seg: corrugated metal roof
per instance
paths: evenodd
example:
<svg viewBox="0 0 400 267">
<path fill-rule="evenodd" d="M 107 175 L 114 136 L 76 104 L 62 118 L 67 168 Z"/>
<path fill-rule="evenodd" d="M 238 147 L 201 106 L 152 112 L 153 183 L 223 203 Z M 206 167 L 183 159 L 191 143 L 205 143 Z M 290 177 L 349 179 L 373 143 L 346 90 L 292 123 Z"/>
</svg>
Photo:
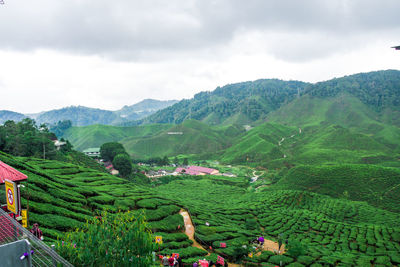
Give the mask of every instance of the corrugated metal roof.
<svg viewBox="0 0 400 267">
<path fill-rule="evenodd" d="M 12 181 L 22 181 L 27 179 L 28 177 L 24 174 L 13 168 L 1 161 L 0 162 L 0 184 L 2 184 L 4 183 L 6 179 Z"/>
</svg>

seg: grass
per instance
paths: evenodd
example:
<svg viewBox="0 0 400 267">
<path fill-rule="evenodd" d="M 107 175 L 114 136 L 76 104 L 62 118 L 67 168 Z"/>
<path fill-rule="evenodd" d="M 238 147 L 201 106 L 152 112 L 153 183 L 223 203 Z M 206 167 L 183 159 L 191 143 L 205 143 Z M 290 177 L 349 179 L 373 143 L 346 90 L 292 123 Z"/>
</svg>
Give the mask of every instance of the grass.
<svg viewBox="0 0 400 267">
<path fill-rule="evenodd" d="M 129 138 L 127 141 L 134 139 L 141 138 L 149 136 L 154 135 L 171 127 L 171 125 L 165 124 L 154 124 L 150 125 L 138 126 L 123 127 L 103 125 L 94 125 L 78 127 L 72 127 L 67 130 L 63 135 L 64 138 L 69 140 L 73 145 L 76 150 L 82 151 L 88 148 L 95 147 L 100 147 L 103 143 L 115 141 L 120 141 L 125 138 Z"/>
<path fill-rule="evenodd" d="M 1 160 L 27 174 L 29 178 L 22 191 L 24 207 L 29 196 L 30 223 L 39 222 L 47 242 L 52 242 L 65 232 L 77 228 L 104 209 L 114 212 L 143 209 L 154 236 L 163 235 L 164 244 L 160 249 L 161 254 L 180 253 L 187 264 L 205 256 L 206 251 L 191 247 L 192 243 L 183 233 L 183 219 L 178 213 L 181 208 L 189 210 L 196 228 L 195 239 L 206 247 L 212 246 L 214 253 L 232 261 L 236 256 L 236 250 L 262 234 L 267 238 L 276 241 L 282 232 L 289 239 L 301 241 L 307 248 L 306 254 L 296 257 L 287 252 L 284 257 L 263 253 L 260 257 L 245 258 L 246 261 L 263 263 L 267 266 L 282 260 L 293 266 L 308 265 L 355 265 L 367 262 L 371 264 L 397 264 L 400 247 L 400 216 L 398 212 L 398 169 L 365 164 L 322 165 L 318 167 L 307 165 L 299 165 L 285 171 L 259 169 L 255 174 L 263 174 L 260 178 L 270 179 L 274 175 L 280 174 L 279 183 L 255 192 L 249 189 L 248 177 L 253 171 L 246 167 L 230 167 L 213 163 L 225 170 L 231 168 L 246 176 L 231 177 L 217 176 L 184 176 L 165 178 L 155 188 L 138 186 L 131 182 L 81 165 L 33 158 L 16 158 L 0 153 Z M 290 149 L 291 142 L 297 142 L 301 137 L 293 137 L 286 144 L 282 143 L 282 149 Z M 226 248 L 218 247 L 221 242 L 228 244 Z"/>
</svg>

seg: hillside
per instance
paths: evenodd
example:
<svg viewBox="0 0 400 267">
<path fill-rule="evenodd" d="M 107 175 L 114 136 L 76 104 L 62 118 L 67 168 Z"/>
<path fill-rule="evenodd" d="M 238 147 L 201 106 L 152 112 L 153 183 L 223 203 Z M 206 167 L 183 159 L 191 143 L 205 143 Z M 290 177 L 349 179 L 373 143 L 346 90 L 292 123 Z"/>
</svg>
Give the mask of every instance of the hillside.
<svg viewBox="0 0 400 267">
<path fill-rule="evenodd" d="M 97 124 L 112 125 L 135 125 L 138 123 L 130 123 L 131 121 L 143 119 L 143 118 L 152 114 L 161 109 L 165 108 L 174 104 L 179 101 L 173 100 L 162 101 L 151 99 L 146 99 L 130 106 L 125 106 L 119 110 L 113 111 L 106 110 L 81 106 L 72 106 L 54 110 L 31 114 L 23 114 L 11 111 L 3 110 L 0 111 L 0 124 L 2 124 L 8 120 L 13 120 L 16 122 L 20 121 L 26 117 L 34 119 L 38 124 L 45 123 L 53 125 L 58 123 L 60 121 L 70 120 L 74 126 L 84 126 Z"/>
<path fill-rule="evenodd" d="M 142 138 L 130 137 L 120 140 L 126 149 L 133 157 L 138 158 L 158 157 L 179 155 L 180 154 L 210 154 L 224 149 L 232 145 L 233 138 L 245 131 L 243 127 L 239 126 L 211 126 L 207 124 L 193 120 L 188 120 L 183 123 L 164 130 L 155 135 Z"/>
<path fill-rule="evenodd" d="M 125 106 L 121 109 L 114 112 L 126 121 L 130 121 L 139 120 L 154 113 L 159 110 L 163 109 L 172 105 L 178 102 L 177 100 L 171 100 L 163 101 L 151 99 L 145 99 L 133 105 L 129 106 Z"/>
<path fill-rule="evenodd" d="M 140 122 L 143 123 L 180 123 L 187 119 L 195 119 L 211 124 L 229 124 L 233 123 L 244 124 L 258 123 L 266 119 L 276 121 L 289 116 L 283 122 L 294 122 L 297 116 L 301 116 L 297 124 L 315 123 L 319 120 L 325 120 L 325 117 L 346 122 L 355 121 L 366 116 L 380 122 L 400 126 L 400 103 L 399 99 L 400 89 L 400 71 L 388 70 L 352 75 L 312 84 L 295 81 L 284 81 L 271 79 L 231 84 L 217 88 L 211 92 L 202 92 L 195 95 L 193 99 L 183 100 L 168 108 L 159 111 Z M 358 107 L 352 104 L 364 107 L 358 112 L 352 113 Z M 339 115 L 335 112 L 341 108 L 345 108 Z M 346 100 L 348 95 L 352 100 Z M 350 107 L 348 101 L 353 102 Z"/>
<path fill-rule="evenodd" d="M 39 123 L 45 123 L 54 124 L 59 121 L 70 120 L 73 125 L 80 126 L 84 126 L 94 124 L 111 124 L 121 122 L 122 119 L 111 111 L 99 109 L 80 106 L 73 106 L 60 109 L 48 111 L 41 114 L 35 119 Z"/>
<path fill-rule="evenodd" d="M 154 235 L 162 235 L 164 243 L 160 248 L 159 254 L 179 253 L 187 264 L 206 256 L 208 251 L 193 247 L 192 243 L 182 231 L 183 219 L 179 212 L 181 208 L 188 210 L 196 227 L 196 240 L 208 248 L 212 246 L 211 255 L 206 258 L 215 260 L 218 254 L 230 261 L 234 261 L 238 249 L 261 234 L 268 239 L 276 241 L 281 233 L 292 242 L 300 241 L 306 249 L 298 256 L 289 252 L 282 256 L 275 255 L 271 252 L 264 252 L 258 256 L 244 258 L 244 260 L 266 265 L 279 264 L 280 261 L 308 265 L 315 263 L 326 265 L 356 265 L 361 266 L 385 264 L 400 264 L 400 214 L 375 208 L 365 203 L 352 201 L 344 199 L 340 200 L 318 194 L 291 190 L 270 189 L 257 193 L 246 190 L 247 179 L 243 177 L 234 178 L 209 176 L 201 177 L 175 177 L 153 189 L 138 186 L 128 181 L 84 167 L 61 162 L 29 158 L 17 158 L 1 153 L 0 159 L 28 175 L 28 181 L 22 189 L 23 205 L 28 205 L 26 200 L 29 196 L 29 208 L 30 224 L 38 222 L 43 230 L 46 242 L 53 243 L 55 239 L 69 231 L 81 226 L 105 207 L 111 212 L 134 210 L 144 211 Z M 4 199 L 4 190 L 0 190 L 0 200 Z M 220 242 L 227 243 L 226 249 L 219 246 Z"/>
<path fill-rule="evenodd" d="M 365 165 L 347 164 L 345 165 L 323 166 L 300 166 L 291 169 L 288 174 L 279 181 L 274 188 L 291 189 L 314 192 L 331 196 L 337 198 L 343 198 L 360 201 L 366 201 L 371 205 L 396 212 L 400 212 L 400 198 L 397 197 L 400 195 L 400 170 L 397 168 L 390 168 L 371 165 Z"/>
<path fill-rule="evenodd" d="M 299 81 L 284 81 L 273 79 L 259 80 L 252 82 L 247 82 L 232 84 L 217 88 L 211 92 L 203 92 L 196 94 L 191 100 L 183 100 L 170 107 L 159 111 L 149 117 L 142 120 L 142 123 L 174 123 L 179 124 L 188 119 L 194 119 L 205 122 L 209 124 L 250 124 L 255 121 L 262 120 L 268 113 L 293 100 L 304 89 L 307 84 Z"/>
<path fill-rule="evenodd" d="M 27 117 L 23 114 L 11 111 L 5 110 L 0 110 L 0 124 L 4 124 L 7 120 L 12 120 L 16 122 L 20 121 L 25 118 Z"/>
<path fill-rule="evenodd" d="M 79 127 L 72 127 L 66 130 L 61 137 L 69 140 L 73 145 L 76 150 L 82 151 L 88 148 L 95 147 L 100 147 L 103 143 L 123 140 L 125 138 L 142 138 L 154 135 L 171 127 L 171 125 L 165 124 L 152 124 L 154 125 L 134 126 L 128 127 L 124 127 L 104 125 L 94 125 Z"/>
<path fill-rule="evenodd" d="M 245 134 L 238 137 L 234 140 L 233 145 L 225 150 L 221 158 L 222 162 L 233 163 L 252 163 L 256 162 L 259 163 L 284 157 L 284 152 L 280 149 L 279 143 L 283 136 L 290 136 L 296 132 L 297 128 L 285 126 L 278 124 L 265 123 L 252 129 Z"/>
</svg>

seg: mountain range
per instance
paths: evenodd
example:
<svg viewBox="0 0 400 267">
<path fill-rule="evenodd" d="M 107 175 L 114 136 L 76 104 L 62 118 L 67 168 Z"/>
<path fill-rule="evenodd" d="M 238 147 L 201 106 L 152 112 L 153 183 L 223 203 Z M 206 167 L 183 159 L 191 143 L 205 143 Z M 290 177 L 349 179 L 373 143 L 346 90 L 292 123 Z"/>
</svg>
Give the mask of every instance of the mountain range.
<svg viewBox="0 0 400 267">
<path fill-rule="evenodd" d="M 104 110 L 95 108 L 90 108 L 82 106 L 72 106 L 54 110 L 32 114 L 25 114 L 4 110 L 0 110 L 0 124 L 1 124 L 8 120 L 20 121 L 25 118 L 32 118 L 39 124 L 44 123 L 55 124 L 59 121 L 70 120 L 74 126 L 83 126 L 97 124 L 112 125 L 121 124 L 129 121 L 141 119 L 152 114 L 158 110 L 172 105 L 179 101 L 173 100 L 163 101 L 151 99 L 146 99 L 130 106 L 125 106 L 119 110 L 115 111 Z"/>
</svg>

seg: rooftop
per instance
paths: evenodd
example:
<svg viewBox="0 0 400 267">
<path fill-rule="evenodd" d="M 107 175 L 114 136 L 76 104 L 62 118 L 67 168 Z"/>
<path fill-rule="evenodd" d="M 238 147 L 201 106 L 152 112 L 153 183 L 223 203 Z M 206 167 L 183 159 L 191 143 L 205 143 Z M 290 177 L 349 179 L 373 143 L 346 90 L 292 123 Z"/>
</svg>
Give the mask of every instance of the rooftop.
<svg viewBox="0 0 400 267">
<path fill-rule="evenodd" d="M 83 153 L 99 153 L 100 152 L 100 148 L 90 148 L 83 150 Z"/>
<path fill-rule="evenodd" d="M 1 161 L 0 162 L 0 184 L 4 184 L 6 179 L 7 180 L 14 181 L 14 182 L 19 181 L 23 181 L 27 179 L 28 177 L 24 174 L 13 168 Z"/>
</svg>

